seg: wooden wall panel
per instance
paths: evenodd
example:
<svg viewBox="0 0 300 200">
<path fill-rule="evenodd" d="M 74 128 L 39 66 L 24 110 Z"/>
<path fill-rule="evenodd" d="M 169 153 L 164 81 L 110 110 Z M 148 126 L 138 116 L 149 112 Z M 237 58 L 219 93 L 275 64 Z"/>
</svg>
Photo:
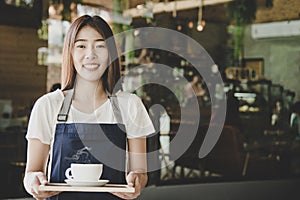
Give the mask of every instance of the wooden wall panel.
<svg viewBox="0 0 300 200">
<path fill-rule="evenodd" d="M 272 6 L 268 7 L 266 7 L 266 0 L 257 0 L 257 7 L 256 18 L 254 22 L 255 23 L 261 23 L 278 21 L 291 20 L 297 20 L 299 19 L 300 9 L 300 1 L 298 0 L 274 0 L 269 2 L 272 2 Z"/>
<path fill-rule="evenodd" d="M 11 99 L 15 108 L 21 107 L 30 108 L 37 98 L 44 94 L 46 91 L 47 66 L 37 66 L 37 49 L 43 46 L 47 46 L 47 42 L 38 39 L 36 28 L 27 28 L 1 25 L 0 28 L 0 99 Z"/>
</svg>

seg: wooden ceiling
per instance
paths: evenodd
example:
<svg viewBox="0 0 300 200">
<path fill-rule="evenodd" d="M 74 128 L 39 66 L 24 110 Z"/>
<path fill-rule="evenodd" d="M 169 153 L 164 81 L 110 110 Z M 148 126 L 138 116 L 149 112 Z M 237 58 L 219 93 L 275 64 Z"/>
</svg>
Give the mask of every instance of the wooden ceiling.
<svg viewBox="0 0 300 200">
<path fill-rule="evenodd" d="M 299 19 L 300 13 L 300 0 L 251 0 L 256 2 L 256 9 L 257 7 L 256 18 L 254 23 L 259 23 L 279 21 L 288 20 L 295 20 Z M 200 0 L 120 0 L 122 5 L 126 4 L 127 6 L 126 10 L 136 9 L 138 5 L 145 5 L 146 2 L 150 3 L 159 4 L 171 4 L 175 2 L 179 3 L 186 2 L 195 2 L 195 7 L 188 9 L 182 9 L 178 8 L 176 12 L 176 18 L 170 18 L 178 21 L 191 20 L 197 20 L 198 16 L 198 9 L 200 4 Z M 228 0 L 202 0 L 203 4 L 203 13 L 202 18 L 207 21 L 217 22 L 224 23 L 228 22 L 226 17 L 227 11 L 226 7 Z M 104 8 L 108 10 L 113 10 L 114 8 L 113 2 L 118 0 L 83 0 L 84 3 L 89 4 L 95 6 Z M 158 13 L 154 13 L 154 18 L 161 15 L 168 16 L 172 16 L 172 11 L 164 12 Z M 145 17 L 132 17 L 134 21 L 145 21 Z"/>
<path fill-rule="evenodd" d="M 136 8 L 137 5 L 145 4 L 145 2 L 160 3 L 165 3 L 165 4 L 176 1 L 178 2 L 181 1 L 187 1 L 185 0 L 146 0 L 121 0 L 121 2 L 127 1 L 126 2 L 128 8 Z M 104 0 L 83 0 L 83 3 L 87 3 L 88 4 L 101 6 L 106 8 L 111 9 L 113 8 L 113 0 L 108 0 L 110 1 Z M 205 5 L 213 5 L 225 3 L 232 0 L 202 0 L 202 3 Z M 200 3 L 200 0 L 192 0 L 195 2 L 195 6 Z"/>
<path fill-rule="evenodd" d="M 232 0 L 202 0 L 203 6 L 204 4 L 203 11 L 203 19 L 216 22 L 222 22 L 226 21 L 226 11 L 225 4 Z M 177 6 L 176 19 L 181 20 L 197 20 L 198 16 L 198 9 L 201 2 L 200 0 L 176 0 Z M 95 6 L 102 7 L 109 10 L 113 10 L 114 5 L 113 4 L 113 0 L 108 1 L 106 0 L 83 0 L 83 3 L 88 4 Z M 120 0 L 122 1 L 126 1 L 127 10 L 131 9 L 135 9 L 139 5 L 144 5 L 147 0 Z M 151 2 L 154 4 L 163 3 L 164 5 L 171 4 L 175 2 L 174 0 L 152 0 Z M 180 1 L 185 3 L 186 2 L 190 2 L 190 9 L 181 8 L 179 3 Z M 153 14 L 170 13 L 172 12 L 158 12 Z"/>
</svg>

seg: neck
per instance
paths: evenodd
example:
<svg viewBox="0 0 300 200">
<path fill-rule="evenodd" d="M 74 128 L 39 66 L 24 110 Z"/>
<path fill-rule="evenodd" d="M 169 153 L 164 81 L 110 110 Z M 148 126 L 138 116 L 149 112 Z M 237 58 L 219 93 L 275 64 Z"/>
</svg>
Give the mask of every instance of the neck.
<svg viewBox="0 0 300 200">
<path fill-rule="evenodd" d="M 91 82 L 80 80 L 76 80 L 76 85 L 75 90 L 74 99 L 78 100 L 82 102 L 86 102 L 97 101 L 102 100 L 107 98 L 107 96 L 106 92 L 103 87 L 102 82 L 102 80 Z"/>
<path fill-rule="evenodd" d="M 82 112 L 88 113 L 92 113 L 93 112 L 107 100 L 107 95 L 102 85 L 102 81 L 88 82 L 88 81 L 76 79 L 76 82 L 75 91 L 72 103 L 73 106 Z"/>
</svg>

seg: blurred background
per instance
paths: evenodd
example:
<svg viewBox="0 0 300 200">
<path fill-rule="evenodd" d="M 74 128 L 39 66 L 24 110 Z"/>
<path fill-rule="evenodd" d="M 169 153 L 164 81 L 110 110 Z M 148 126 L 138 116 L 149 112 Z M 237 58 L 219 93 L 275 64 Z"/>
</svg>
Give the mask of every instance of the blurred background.
<svg viewBox="0 0 300 200">
<path fill-rule="evenodd" d="M 157 49 L 142 49 L 132 50 L 140 40 L 152 42 L 158 36 L 144 35 L 137 30 L 117 41 L 120 52 L 124 52 L 121 57 L 121 72 L 123 76 L 123 89 L 138 94 L 143 101 L 152 119 L 158 134 L 148 138 L 148 152 L 159 150 L 155 159 L 148 161 L 162 167 L 158 170 L 149 172 L 149 185 L 139 199 L 165 199 L 166 196 L 181 199 L 180 193 L 198 199 L 203 196 L 207 199 L 263 199 L 267 198 L 278 199 L 284 198 L 289 194 L 296 194 L 300 171 L 300 45 L 300 1 L 296 0 L 110 0 L 0 0 L 0 174 L 1 180 L 0 199 L 29 197 L 23 188 L 22 181 L 26 164 L 26 129 L 32 106 L 39 97 L 60 87 L 61 56 L 64 37 L 71 22 L 79 16 L 86 14 L 101 16 L 109 23 L 115 33 L 142 27 L 161 27 L 177 31 L 191 38 L 200 44 L 214 62 L 207 62 L 208 58 L 202 58 L 203 48 L 196 52 L 189 42 L 171 38 L 171 49 L 188 53 L 188 59 L 165 50 Z M 199 159 L 198 154 L 213 114 L 211 100 L 227 100 L 227 110 L 225 123 L 220 138 L 212 151 L 206 157 Z M 177 146 L 168 145 L 177 134 L 180 125 L 189 130 L 197 130 L 196 138 L 179 159 L 174 159 L 173 153 Z M 156 79 L 173 84 L 174 91 L 158 84 L 143 84 Z M 214 85 L 214 73 L 220 72 L 224 85 Z M 172 73 L 161 73 L 157 64 L 163 64 L 170 67 Z M 197 69 L 208 69 L 210 73 L 209 81 L 204 78 Z M 241 192 L 229 192 L 224 198 L 224 192 L 232 187 Z M 200 120 L 195 118 L 195 109 L 200 109 Z M 251 193 L 254 189 L 262 190 L 261 196 Z M 197 97 L 195 102 L 190 95 Z"/>
</svg>

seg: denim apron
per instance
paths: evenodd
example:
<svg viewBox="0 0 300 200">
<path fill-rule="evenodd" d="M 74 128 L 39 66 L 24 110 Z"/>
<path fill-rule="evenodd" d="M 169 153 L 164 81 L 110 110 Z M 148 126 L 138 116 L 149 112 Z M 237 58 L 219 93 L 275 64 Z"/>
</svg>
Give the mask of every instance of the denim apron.
<svg viewBox="0 0 300 200">
<path fill-rule="evenodd" d="M 122 119 L 116 96 L 108 95 L 113 109 L 113 113 L 118 123 L 112 124 L 80 123 L 66 123 L 72 100 L 74 91 L 73 89 L 67 91 L 59 114 L 58 115 L 57 120 L 62 123 L 57 123 L 52 151 L 52 158 L 50 179 L 50 183 L 64 183 L 65 178 L 65 170 L 70 167 L 71 163 L 103 163 L 103 172 L 100 178 L 109 180 L 109 183 L 126 184 L 125 174 L 126 156 L 126 148 L 127 140 L 124 123 L 122 123 Z M 83 192 L 64 192 L 60 194 L 47 199 L 52 200 L 60 200 L 87 199 L 91 200 L 95 199 L 114 200 L 119 198 L 109 193 Z M 108 165 L 105 164 L 109 161 Z"/>
</svg>

